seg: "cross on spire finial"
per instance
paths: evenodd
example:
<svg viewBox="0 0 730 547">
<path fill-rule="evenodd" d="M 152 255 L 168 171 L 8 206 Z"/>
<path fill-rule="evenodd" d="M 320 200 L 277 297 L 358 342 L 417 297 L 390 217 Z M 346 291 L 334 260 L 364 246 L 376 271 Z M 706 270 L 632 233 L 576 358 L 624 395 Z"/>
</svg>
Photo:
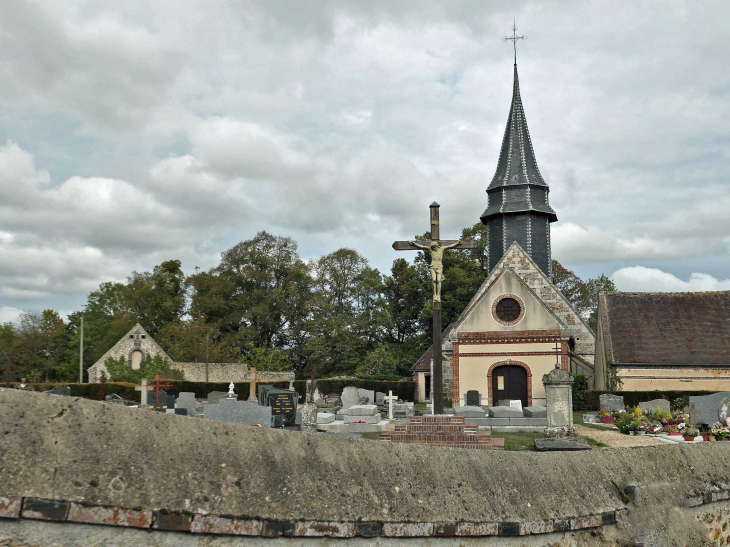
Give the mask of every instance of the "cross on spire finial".
<svg viewBox="0 0 730 547">
<path fill-rule="evenodd" d="M 516 25 L 516 20 L 513 20 L 513 34 L 511 37 L 507 37 L 503 38 L 503 41 L 512 41 L 514 50 L 514 62 L 516 66 L 516 42 L 521 39 L 523 40 L 527 37 L 523 36 L 517 36 L 516 33 L 517 28 Z"/>
</svg>

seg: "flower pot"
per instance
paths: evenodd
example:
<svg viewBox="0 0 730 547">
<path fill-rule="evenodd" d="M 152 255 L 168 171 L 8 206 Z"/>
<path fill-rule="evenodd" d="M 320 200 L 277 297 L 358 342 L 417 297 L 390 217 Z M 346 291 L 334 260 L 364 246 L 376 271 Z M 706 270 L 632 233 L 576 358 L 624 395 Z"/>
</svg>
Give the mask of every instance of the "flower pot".
<svg viewBox="0 0 730 547">
<path fill-rule="evenodd" d="M 684 435 L 684 440 L 689 442 L 694 441 L 695 437 L 694 436 Z"/>
<path fill-rule="evenodd" d="M 668 433 L 668 436 L 676 437 L 680 437 L 683 435 L 680 433 Z"/>
<path fill-rule="evenodd" d="M 602 419 L 603 423 L 612 423 L 616 420 L 615 419 L 614 417 L 605 417 L 603 418 Z"/>
<path fill-rule="evenodd" d="M 637 430 L 636 435 L 644 435 L 647 433 L 644 431 L 638 431 Z"/>
<path fill-rule="evenodd" d="M 703 435 L 703 440 L 709 442 L 715 442 L 716 438 L 712 435 Z"/>
<path fill-rule="evenodd" d="M 629 435 L 634 436 L 636 433 L 636 431 L 629 431 Z"/>
</svg>

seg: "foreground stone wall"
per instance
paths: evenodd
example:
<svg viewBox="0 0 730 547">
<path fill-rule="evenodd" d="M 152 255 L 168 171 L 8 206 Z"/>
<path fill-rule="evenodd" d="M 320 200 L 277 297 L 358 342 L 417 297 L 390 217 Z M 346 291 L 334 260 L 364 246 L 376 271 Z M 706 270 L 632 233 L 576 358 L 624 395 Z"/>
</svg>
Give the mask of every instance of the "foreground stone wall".
<svg viewBox="0 0 730 547">
<path fill-rule="evenodd" d="M 251 380 L 251 376 L 247 365 L 242 363 L 208 363 L 208 382 L 246 382 Z M 196 382 L 206 382 L 206 363 L 175 362 L 173 366 L 183 372 L 185 380 Z M 263 382 L 288 382 L 294 380 L 294 372 L 257 372 L 257 380 Z"/>
<path fill-rule="evenodd" d="M 352 537 L 351 545 L 366 544 L 357 539 L 376 537 L 383 546 L 398 538 L 411 538 L 412 544 L 464 544 L 483 542 L 510 545 L 615 545 L 641 542 L 645 545 L 700 545 L 704 540 L 726 538 L 730 495 L 730 443 L 600 450 L 571 453 L 488 452 L 384 443 L 197 420 L 86 400 L 0 388 L 0 538 L 33 544 L 76 545 L 83 535 L 83 545 L 243 545 L 233 538 L 215 539 L 218 535 L 274 537 L 277 544 L 301 545 L 299 538 Z M 140 450 L 140 438 L 152 430 L 157 441 Z M 246 544 L 255 545 L 253 537 L 245 537 Z"/>
</svg>

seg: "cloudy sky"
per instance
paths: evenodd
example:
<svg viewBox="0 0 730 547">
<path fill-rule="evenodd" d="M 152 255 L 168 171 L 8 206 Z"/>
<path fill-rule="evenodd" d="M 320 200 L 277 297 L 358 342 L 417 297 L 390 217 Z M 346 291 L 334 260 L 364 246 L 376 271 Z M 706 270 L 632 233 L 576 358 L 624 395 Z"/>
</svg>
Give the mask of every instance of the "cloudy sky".
<svg viewBox="0 0 730 547">
<path fill-rule="evenodd" d="M 730 31 L 729 2 L 620 2 L 348 1 L 136 1 L 113 2 L 3 0 L 0 4 L 0 321 L 11 319 L 21 310 L 76 310 L 102 281 L 120 279 L 171 258 L 181 259 L 185 270 L 215 266 L 222 251 L 263 229 L 296 239 L 305 258 L 314 258 L 345 245 L 357 249 L 384 272 L 396 256 L 390 243 L 427 230 L 429 202 L 440 201 L 444 237 L 476 222 L 486 205 L 486 188 L 494 172 L 511 98 L 512 46 L 502 41 L 516 18 L 519 33 L 529 37 L 517 46 L 522 96 L 538 163 L 551 188 L 550 200 L 560 220 L 552 226 L 553 256 L 584 277 L 606 272 L 622 290 L 730 290 Z"/>
</svg>

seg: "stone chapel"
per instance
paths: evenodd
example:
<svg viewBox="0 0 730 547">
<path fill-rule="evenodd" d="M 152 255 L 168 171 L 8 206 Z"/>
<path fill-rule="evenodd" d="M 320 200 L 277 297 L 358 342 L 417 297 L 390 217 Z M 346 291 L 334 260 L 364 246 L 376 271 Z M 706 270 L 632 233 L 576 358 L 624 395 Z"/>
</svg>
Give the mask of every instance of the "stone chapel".
<svg viewBox="0 0 730 547">
<path fill-rule="evenodd" d="M 495 174 L 487 189 L 488 205 L 480 219 L 488 228 L 488 276 L 464 311 L 443 333 L 443 396 L 452 400 L 454 406 L 464 405 L 467 391 L 474 390 L 480 393 L 483 405 L 497 405 L 501 399 L 521 400 L 523 406 L 546 404 L 542 377 L 558 364 L 564 371 L 584 373 L 592 386 L 595 336 L 589 326 L 552 282 L 550 224 L 558 219 L 548 200 L 549 188 L 538 167 L 531 141 L 521 99 L 517 67 L 515 63 L 512 101 Z M 417 399 L 425 403 L 431 396 L 432 348 L 414 364 L 414 378 L 417 383 Z"/>
</svg>

